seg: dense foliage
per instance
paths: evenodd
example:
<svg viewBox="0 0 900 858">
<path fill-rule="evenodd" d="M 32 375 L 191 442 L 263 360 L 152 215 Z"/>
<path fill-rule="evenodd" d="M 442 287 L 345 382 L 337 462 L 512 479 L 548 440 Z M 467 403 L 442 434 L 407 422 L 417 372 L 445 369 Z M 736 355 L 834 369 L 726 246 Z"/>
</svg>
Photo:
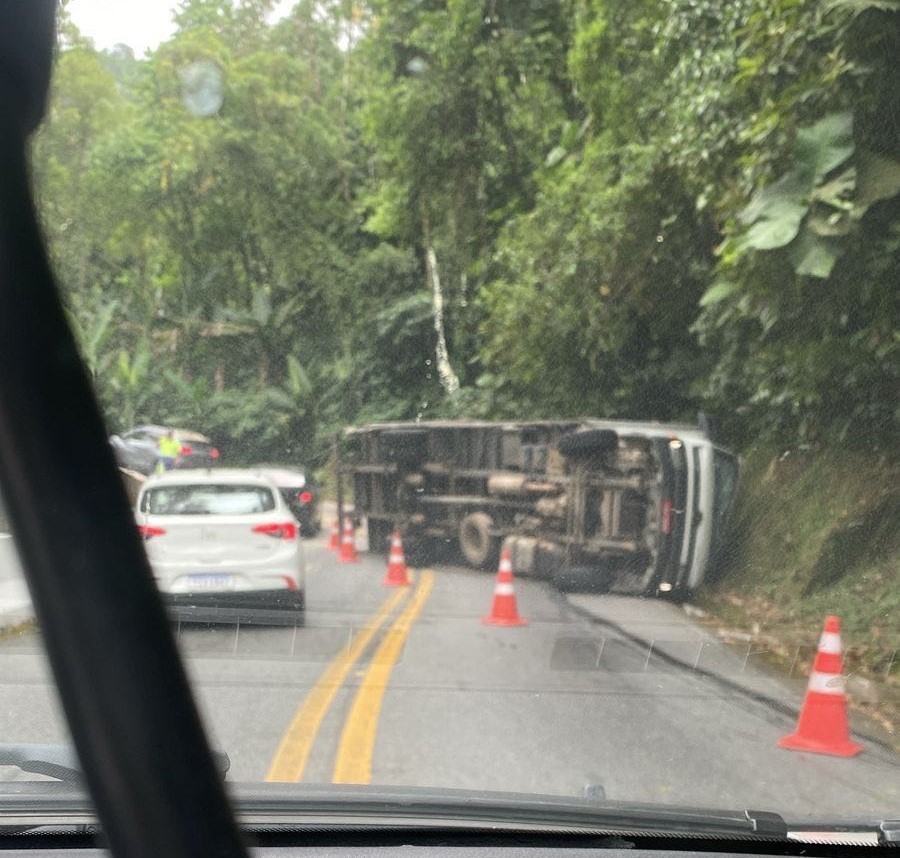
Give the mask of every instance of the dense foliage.
<svg viewBox="0 0 900 858">
<path fill-rule="evenodd" d="M 841 440 L 886 446 L 897 437 L 900 159 L 900 30 L 896 0 L 489 0 L 299 0 L 287 17 L 272 20 L 273 0 L 182 0 L 173 37 L 141 58 L 125 46 L 99 52 L 63 13 L 51 112 L 34 145 L 36 184 L 50 245 L 75 326 L 113 431 L 143 421 L 188 425 L 214 435 L 232 459 L 324 460 L 330 434 L 348 422 L 423 416 L 537 416 L 586 414 L 693 420 L 699 408 L 720 416 L 726 439 Z"/>
</svg>

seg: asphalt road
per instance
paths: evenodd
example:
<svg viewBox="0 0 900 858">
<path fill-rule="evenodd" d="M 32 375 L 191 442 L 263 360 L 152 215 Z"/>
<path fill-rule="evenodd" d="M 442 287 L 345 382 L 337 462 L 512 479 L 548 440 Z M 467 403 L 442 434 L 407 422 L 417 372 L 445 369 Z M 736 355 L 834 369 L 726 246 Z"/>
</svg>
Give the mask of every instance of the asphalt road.
<svg viewBox="0 0 900 858">
<path fill-rule="evenodd" d="M 323 538 L 308 542 L 307 621 L 303 628 L 181 626 L 176 630 L 213 744 L 231 756 L 230 781 L 286 780 L 319 783 L 341 782 L 504 790 L 578 796 L 588 784 L 600 784 L 609 799 L 775 810 L 792 817 L 896 816 L 900 806 L 900 768 L 896 754 L 869 741 L 859 757 L 844 759 L 780 750 L 776 741 L 794 728 L 794 719 L 777 705 L 799 706 L 798 691 L 753 668 L 699 628 L 676 606 L 642 600 L 595 596 L 563 597 L 541 581 L 516 580 L 517 606 L 529 625 L 512 629 L 481 624 L 492 602 L 494 576 L 446 564 L 414 571 L 412 587 L 383 588 L 384 560 L 362 553 L 358 564 L 338 565 Z M 65 742 L 65 731 L 41 653 L 38 633 L 0 640 L 0 734 L 7 742 Z M 0 767 L 0 778 L 22 775 Z"/>
</svg>

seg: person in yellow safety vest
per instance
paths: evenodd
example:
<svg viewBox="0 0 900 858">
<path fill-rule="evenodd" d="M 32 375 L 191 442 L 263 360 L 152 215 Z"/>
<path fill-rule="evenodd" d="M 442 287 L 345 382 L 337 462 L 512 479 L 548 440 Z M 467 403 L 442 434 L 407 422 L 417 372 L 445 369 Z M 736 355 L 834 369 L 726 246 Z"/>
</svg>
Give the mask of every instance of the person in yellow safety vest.
<svg viewBox="0 0 900 858">
<path fill-rule="evenodd" d="M 177 457 L 181 450 L 181 443 L 174 436 L 174 431 L 170 429 L 158 440 L 158 457 L 156 469 L 158 473 L 163 473 L 174 468 Z"/>
</svg>

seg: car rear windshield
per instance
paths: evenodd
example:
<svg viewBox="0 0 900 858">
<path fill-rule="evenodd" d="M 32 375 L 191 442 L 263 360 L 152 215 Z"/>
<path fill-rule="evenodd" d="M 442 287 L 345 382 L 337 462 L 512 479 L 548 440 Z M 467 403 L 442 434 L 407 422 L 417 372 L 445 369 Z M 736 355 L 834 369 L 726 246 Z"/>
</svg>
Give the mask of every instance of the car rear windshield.
<svg viewBox="0 0 900 858">
<path fill-rule="evenodd" d="M 232 484 L 207 484 L 195 485 L 185 484 L 164 486 L 148 489 L 143 495 L 140 507 L 142 512 L 158 515 L 239 515 L 263 513 L 274 509 L 276 505 L 273 491 L 264 486 Z"/>
</svg>

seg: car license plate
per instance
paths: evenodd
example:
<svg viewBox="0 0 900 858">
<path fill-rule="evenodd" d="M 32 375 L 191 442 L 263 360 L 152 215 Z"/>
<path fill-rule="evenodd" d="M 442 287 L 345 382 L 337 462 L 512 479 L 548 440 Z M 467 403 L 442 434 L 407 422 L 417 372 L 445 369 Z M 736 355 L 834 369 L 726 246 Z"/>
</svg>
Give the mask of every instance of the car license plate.
<svg viewBox="0 0 900 858">
<path fill-rule="evenodd" d="M 234 580 L 232 575 L 228 574 L 212 573 L 207 573 L 203 574 L 192 574 L 188 576 L 188 580 L 191 590 L 229 590 L 234 588 Z"/>
</svg>

